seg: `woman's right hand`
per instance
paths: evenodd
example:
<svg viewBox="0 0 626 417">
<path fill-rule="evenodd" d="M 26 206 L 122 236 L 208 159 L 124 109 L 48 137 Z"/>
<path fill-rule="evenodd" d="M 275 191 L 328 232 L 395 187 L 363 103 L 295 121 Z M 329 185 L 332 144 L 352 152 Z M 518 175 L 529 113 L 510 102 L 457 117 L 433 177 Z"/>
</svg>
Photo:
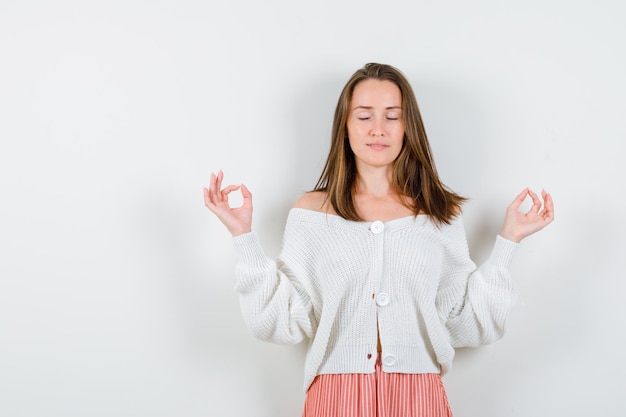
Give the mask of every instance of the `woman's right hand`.
<svg viewBox="0 0 626 417">
<path fill-rule="evenodd" d="M 210 184 L 208 188 L 204 187 L 204 199 L 206 207 L 214 213 L 226 227 L 233 236 L 237 236 L 251 231 L 252 217 L 252 195 L 245 185 L 230 185 L 221 189 L 223 177 L 223 172 L 220 170 L 217 175 L 211 173 Z M 240 189 L 243 199 L 243 204 L 239 207 L 233 208 L 229 206 L 228 197 L 230 193 Z"/>
</svg>

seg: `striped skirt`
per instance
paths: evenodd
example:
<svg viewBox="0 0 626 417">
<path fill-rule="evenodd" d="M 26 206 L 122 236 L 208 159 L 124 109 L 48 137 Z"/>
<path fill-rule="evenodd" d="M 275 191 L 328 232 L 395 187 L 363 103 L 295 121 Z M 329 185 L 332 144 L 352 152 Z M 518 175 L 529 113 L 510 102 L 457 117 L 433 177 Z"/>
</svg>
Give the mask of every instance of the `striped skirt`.
<svg viewBox="0 0 626 417">
<path fill-rule="evenodd" d="M 379 355 L 373 374 L 323 374 L 316 377 L 307 392 L 302 417 L 452 417 L 445 390 L 439 374 L 410 374 L 388 373 L 383 372 Z"/>
</svg>

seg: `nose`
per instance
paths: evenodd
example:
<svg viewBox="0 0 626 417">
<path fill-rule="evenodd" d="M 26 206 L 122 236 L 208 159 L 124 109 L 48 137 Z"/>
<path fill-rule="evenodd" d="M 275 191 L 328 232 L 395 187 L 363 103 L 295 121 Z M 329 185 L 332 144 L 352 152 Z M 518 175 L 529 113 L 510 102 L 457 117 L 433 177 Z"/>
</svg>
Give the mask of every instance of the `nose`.
<svg viewBox="0 0 626 417">
<path fill-rule="evenodd" d="M 384 136 L 384 129 L 380 120 L 376 120 L 374 123 L 370 132 L 371 135 L 375 137 L 380 137 Z"/>
</svg>

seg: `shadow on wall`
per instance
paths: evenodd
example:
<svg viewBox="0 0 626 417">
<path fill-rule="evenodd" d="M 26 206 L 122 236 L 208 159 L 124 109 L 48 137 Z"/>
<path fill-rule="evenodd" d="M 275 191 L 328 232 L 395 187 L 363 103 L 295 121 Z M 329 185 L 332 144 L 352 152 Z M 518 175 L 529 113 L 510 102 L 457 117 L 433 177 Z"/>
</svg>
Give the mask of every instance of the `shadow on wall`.
<svg viewBox="0 0 626 417">
<path fill-rule="evenodd" d="M 614 226 L 619 222 L 608 213 L 593 213 L 589 211 L 579 218 L 563 209 L 552 224 L 538 235 L 530 237 L 521 244 L 514 259 L 511 272 L 518 285 L 518 299 L 507 324 L 507 331 L 503 339 L 490 346 L 458 349 L 451 377 L 456 387 L 473 386 L 483 373 L 494 374 L 489 369 L 495 369 L 502 379 L 502 383 L 484 382 L 493 389 L 496 385 L 499 392 L 492 392 L 485 400 L 496 409 L 503 406 L 502 402 L 513 401 L 509 406 L 515 405 L 526 415 L 533 415 L 535 404 L 554 404 L 554 411 L 563 410 L 561 404 L 575 404 L 581 415 L 590 415 L 604 407 L 603 415 L 612 415 L 608 408 L 615 407 L 616 386 L 614 379 L 615 370 L 597 364 L 617 346 L 623 345 L 623 332 L 606 332 L 607 329 L 622 328 L 624 315 L 615 314 L 615 309 L 623 303 L 623 292 L 616 291 L 618 273 L 610 267 L 617 264 L 617 253 L 612 247 L 612 243 L 621 241 L 620 232 Z M 585 393 L 599 390 L 605 398 L 595 397 L 591 403 Z M 492 226 L 486 223 L 484 236 L 478 236 L 477 241 L 487 241 Z M 572 202 L 578 199 L 572 195 Z M 486 246 L 481 251 L 491 248 Z"/>
<path fill-rule="evenodd" d="M 523 300 L 515 330 L 520 337 L 520 343 L 524 343 L 524 355 L 521 359 L 528 365 L 515 368 L 516 372 L 508 376 L 508 381 L 512 390 L 533 392 L 528 385 L 529 380 L 537 381 L 535 389 L 541 392 L 549 392 L 553 386 L 563 386 L 563 390 L 553 394 L 563 395 L 562 401 L 570 401 L 572 390 L 582 393 L 577 399 L 581 415 L 601 414 L 614 415 L 608 408 L 622 408 L 620 402 L 615 400 L 619 384 L 615 383 L 614 375 L 620 375 L 619 371 L 606 366 L 598 366 L 604 358 L 611 357 L 617 346 L 623 346 L 624 340 L 623 332 L 610 331 L 623 327 L 624 307 L 624 287 L 620 272 L 613 268 L 623 254 L 615 250 L 614 244 L 623 240 L 621 232 L 615 226 L 620 220 L 608 212 L 588 210 L 577 218 L 572 212 L 559 215 L 552 226 L 558 226 L 541 238 L 548 243 L 537 248 L 534 242 L 527 242 L 532 249 L 529 253 L 534 274 L 519 278 L 531 281 L 523 284 L 526 291 L 519 297 Z M 585 393 L 601 392 L 589 401 Z"/>
<path fill-rule="evenodd" d="M 164 360 L 174 360 L 185 374 L 190 373 L 208 385 L 206 395 L 207 401 L 213 408 L 218 404 L 232 402 L 233 395 L 246 395 L 247 401 L 235 407 L 248 407 L 252 404 L 260 404 L 275 415 L 289 415 L 300 406 L 304 346 L 292 347 L 286 358 L 284 348 L 255 341 L 245 327 L 239 307 L 238 296 L 234 290 L 235 276 L 235 256 L 228 233 L 217 220 L 207 233 L 206 223 L 197 221 L 212 215 L 203 205 L 196 188 L 187 195 L 182 195 L 180 189 L 161 187 L 136 200 L 132 222 L 136 235 L 142 240 L 134 245 L 142 248 L 144 258 L 151 264 L 150 293 L 156 298 L 148 303 L 157 305 L 162 322 L 158 331 L 163 333 L 161 337 L 174 345 L 175 358 L 164 358 Z"/>
<path fill-rule="evenodd" d="M 414 79 L 413 86 L 419 105 L 424 124 L 433 153 L 433 157 L 440 177 L 444 184 L 457 193 L 470 198 L 469 204 L 473 203 L 473 194 L 481 190 L 489 180 L 486 176 L 485 170 L 487 154 L 485 125 L 489 124 L 487 111 L 483 103 L 494 99 L 486 96 L 487 92 L 477 95 L 456 80 L 443 80 L 431 74 L 414 76 L 407 72 L 410 82 Z"/>
<path fill-rule="evenodd" d="M 293 156 L 287 162 L 281 155 L 277 155 L 275 163 L 283 166 L 282 174 L 285 180 L 281 183 L 284 187 L 278 200 L 264 201 L 272 205 L 259 212 L 255 226 L 262 238 L 268 254 L 278 254 L 285 223 L 290 209 L 298 198 L 303 194 L 313 189 L 322 172 L 330 147 L 332 122 L 337 100 L 347 76 L 335 73 L 320 76 L 313 79 L 303 79 L 299 89 L 294 90 L 288 106 L 290 112 L 287 118 L 289 122 L 283 130 L 288 137 L 284 154 Z"/>
</svg>

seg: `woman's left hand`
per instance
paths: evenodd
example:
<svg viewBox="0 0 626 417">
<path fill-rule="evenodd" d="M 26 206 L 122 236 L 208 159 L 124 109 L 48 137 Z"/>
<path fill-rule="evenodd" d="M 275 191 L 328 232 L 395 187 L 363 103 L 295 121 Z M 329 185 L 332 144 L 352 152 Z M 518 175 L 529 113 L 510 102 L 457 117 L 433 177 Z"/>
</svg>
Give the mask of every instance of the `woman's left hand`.
<svg viewBox="0 0 626 417">
<path fill-rule="evenodd" d="M 514 200 L 507 209 L 502 229 L 500 235 L 505 238 L 515 242 L 519 242 L 526 237 L 541 230 L 554 220 L 554 209 L 552 197 L 544 190 L 542 191 L 543 205 L 541 200 L 531 189 L 525 188 Z M 521 205 L 528 196 L 532 199 L 533 204 L 527 213 L 523 213 L 519 209 Z"/>
</svg>

